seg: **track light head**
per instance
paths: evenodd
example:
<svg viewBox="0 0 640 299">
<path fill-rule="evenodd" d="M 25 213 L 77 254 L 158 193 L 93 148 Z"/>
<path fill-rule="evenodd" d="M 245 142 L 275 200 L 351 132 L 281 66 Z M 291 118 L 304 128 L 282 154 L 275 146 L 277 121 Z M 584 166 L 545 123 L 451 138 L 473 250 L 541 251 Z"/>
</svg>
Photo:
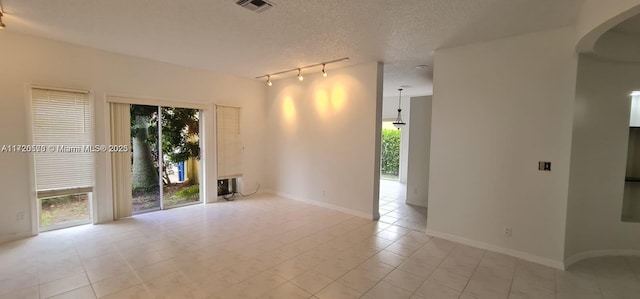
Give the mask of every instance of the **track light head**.
<svg viewBox="0 0 640 299">
<path fill-rule="evenodd" d="M 322 75 L 323 77 L 327 77 L 328 75 L 325 69 L 325 65 L 327 64 L 322 64 L 323 68 L 322 69 Z"/>
<path fill-rule="evenodd" d="M 270 79 L 270 77 L 268 74 L 267 79 L 267 84 L 268 86 L 272 86 L 273 84 Z"/>
<path fill-rule="evenodd" d="M 303 81 L 304 79 L 302 75 L 301 74 L 301 69 L 298 69 L 298 73 L 297 78 L 298 76 L 299 81 Z"/>
<path fill-rule="evenodd" d="M 5 29 L 6 27 L 6 26 L 3 22 L 2 20 L 3 14 L 0 8 L 0 30 Z"/>
</svg>

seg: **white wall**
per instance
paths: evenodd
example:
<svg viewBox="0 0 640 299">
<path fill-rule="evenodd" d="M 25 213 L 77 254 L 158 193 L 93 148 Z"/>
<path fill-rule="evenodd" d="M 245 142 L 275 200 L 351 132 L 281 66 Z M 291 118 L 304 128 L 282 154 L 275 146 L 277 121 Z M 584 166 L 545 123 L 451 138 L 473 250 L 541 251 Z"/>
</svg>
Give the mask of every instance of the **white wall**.
<svg viewBox="0 0 640 299">
<path fill-rule="evenodd" d="M 577 60 L 574 53 L 574 28 L 568 28 L 534 33 L 436 51 L 435 60 L 429 188 L 428 233 L 517 256 L 556 267 L 562 268 L 571 140 L 572 114 Z M 552 172 L 537 171 L 540 160 L 552 162 Z M 504 233 L 507 227 L 512 228 L 512 237 L 506 237 Z"/>
<path fill-rule="evenodd" d="M 403 100 L 401 104 L 403 122 L 407 123 L 401 130 L 400 158 L 399 165 L 399 182 L 407 184 L 408 154 L 408 149 L 410 125 L 410 98 L 403 96 Z M 398 97 L 383 97 L 382 119 L 385 121 L 394 121 L 397 117 L 398 101 Z"/>
<path fill-rule="evenodd" d="M 568 264 L 585 257 L 607 254 L 618 254 L 625 251 L 633 250 L 640 251 L 640 223 L 622 223 L 621 218 L 623 193 L 626 165 L 631 91 L 640 89 L 640 64 L 609 62 L 581 54 L 578 68 L 571 161 L 571 171 L 567 222 L 566 255 Z"/>
<path fill-rule="evenodd" d="M 1 32 L 0 41 L 3 49 L 0 64 L 0 144 L 30 144 L 28 128 L 25 84 L 34 83 L 60 87 L 84 89 L 92 91 L 94 95 L 96 129 L 95 136 L 97 144 L 108 144 L 108 106 L 105 100 L 105 94 L 115 94 L 160 99 L 180 102 L 205 103 L 212 108 L 214 103 L 242 106 L 243 116 L 242 120 L 244 144 L 244 186 L 251 192 L 257 181 L 264 181 L 264 159 L 263 148 L 265 113 L 265 88 L 262 82 L 221 75 L 206 71 L 193 69 L 76 46 L 65 43 L 6 32 Z M 0 153 L 0 164 L 3 170 L 0 174 L 1 203 L 0 216 L 0 242 L 30 234 L 32 230 L 31 219 L 20 222 L 16 222 L 16 214 L 24 211 L 29 216 L 31 192 L 29 169 L 29 154 Z M 111 189 L 109 160 L 107 155 L 98 155 L 96 159 L 96 186 L 94 196 L 98 211 L 97 220 L 102 222 L 112 219 Z M 208 177 L 215 178 L 215 158 L 212 121 L 207 123 L 208 150 L 204 153 L 209 158 L 206 167 Z M 215 180 L 209 180 L 209 195 L 215 197 Z M 205 114 L 205 118 L 213 115 L 210 108 Z"/>
<path fill-rule="evenodd" d="M 268 129 L 267 146 L 269 150 L 268 162 L 269 186 L 273 192 L 283 196 L 337 209 L 367 218 L 378 218 L 377 207 L 379 179 L 379 162 L 382 98 L 382 64 L 374 62 L 333 70 L 326 79 L 316 73 L 305 75 L 302 83 L 295 77 L 273 81 L 273 86 L 268 89 Z"/>
<path fill-rule="evenodd" d="M 410 136 L 408 150 L 408 164 L 407 187 L 406 203 L 424 207 L 428 207 L 429 166 L 431 133 L 432 103 L 432 96 L 424 96 L 422 97 L 412 97 L 410 101 L 412 125 L 410 131 Z"/>
</svg>

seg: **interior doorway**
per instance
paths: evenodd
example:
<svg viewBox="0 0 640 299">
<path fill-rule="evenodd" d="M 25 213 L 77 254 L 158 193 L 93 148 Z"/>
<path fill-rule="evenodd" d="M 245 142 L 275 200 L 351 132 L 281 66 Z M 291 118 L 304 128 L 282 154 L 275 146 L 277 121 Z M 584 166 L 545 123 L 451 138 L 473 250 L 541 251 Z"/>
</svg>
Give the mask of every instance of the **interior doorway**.
<svg viewBox="0 0 640 299">
<path fill-rule="evenodd" d="M 384 98 L 383 103 L 381 127 L 380 185 L 378 204 L 379 221 L 408 229 L 422 232 L 426 232 L 429 176 L 429 160 L 431 121 L 431 96 L 421 96 L 417 97 L 411 97 L 409 101 L 400 102 L 403 124 L 392 126 L 398 114 L 398 98 Z"/>
<path fill-rule="evenodd" d="M 426 208 L 410 205 L 406 203 L 407 191 L 407 183 L 400 180 L 400 174 L 401 168 L 400 163 L 401 159 L 402 135 L 402 130 L 406 130 L 406 128 L 399 129 L 394 126 L 391 120 L 386 120 L 382 122 L 381 153 L 381 162 L 379 210 L 380 216 L 378 221 L 422 232 L 426 231 Z"/>
</svg>

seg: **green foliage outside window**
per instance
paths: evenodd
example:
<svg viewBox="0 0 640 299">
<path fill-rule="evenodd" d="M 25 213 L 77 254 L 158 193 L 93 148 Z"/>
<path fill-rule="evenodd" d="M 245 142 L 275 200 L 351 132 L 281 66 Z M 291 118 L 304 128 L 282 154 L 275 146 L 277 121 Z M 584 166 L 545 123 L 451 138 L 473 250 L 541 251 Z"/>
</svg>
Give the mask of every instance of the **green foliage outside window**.
<svg viewBox="0 0 640 299">
<path fill-rule="evenodd" d="M 399 173 L 399 166 L 400 144 L 400 130 L 394 129 L 382 129 L 382 150 L 381 155 L 382 159 L 381 164 L 381 170 L 382 174 L 392 175 L 397 176 Z"/>
</svg>

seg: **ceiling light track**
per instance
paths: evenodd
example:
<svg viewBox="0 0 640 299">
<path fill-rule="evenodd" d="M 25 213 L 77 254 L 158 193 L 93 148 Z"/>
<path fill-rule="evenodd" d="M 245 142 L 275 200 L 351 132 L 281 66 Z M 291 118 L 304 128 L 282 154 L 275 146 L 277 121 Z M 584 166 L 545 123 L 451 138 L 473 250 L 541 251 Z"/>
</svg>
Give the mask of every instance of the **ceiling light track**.
<svg viewBox="0 0 640 299">
<path fill-rule="evenodd" d="M 301 67 L 294 68 L 278 72 L 266 74 L 261 76 L 256 77 L 256 79 L 267 78 L 267 82 L 268 86 L 272 86 L 271 77 L 277 75 L 279 75 L 291 72 L 297 71 L 297 76 L 300 81 L 304 80 L 301 73 L 301 70 L 315 67 L 322 66 L 322 76 L 327 77 L 326 65 L 329 64 L 344 61 L 349 59 L 349 57 L 345 57 L 343 58 L 322 62 L 315 64 L 309 65 Z"/>
</svg>

